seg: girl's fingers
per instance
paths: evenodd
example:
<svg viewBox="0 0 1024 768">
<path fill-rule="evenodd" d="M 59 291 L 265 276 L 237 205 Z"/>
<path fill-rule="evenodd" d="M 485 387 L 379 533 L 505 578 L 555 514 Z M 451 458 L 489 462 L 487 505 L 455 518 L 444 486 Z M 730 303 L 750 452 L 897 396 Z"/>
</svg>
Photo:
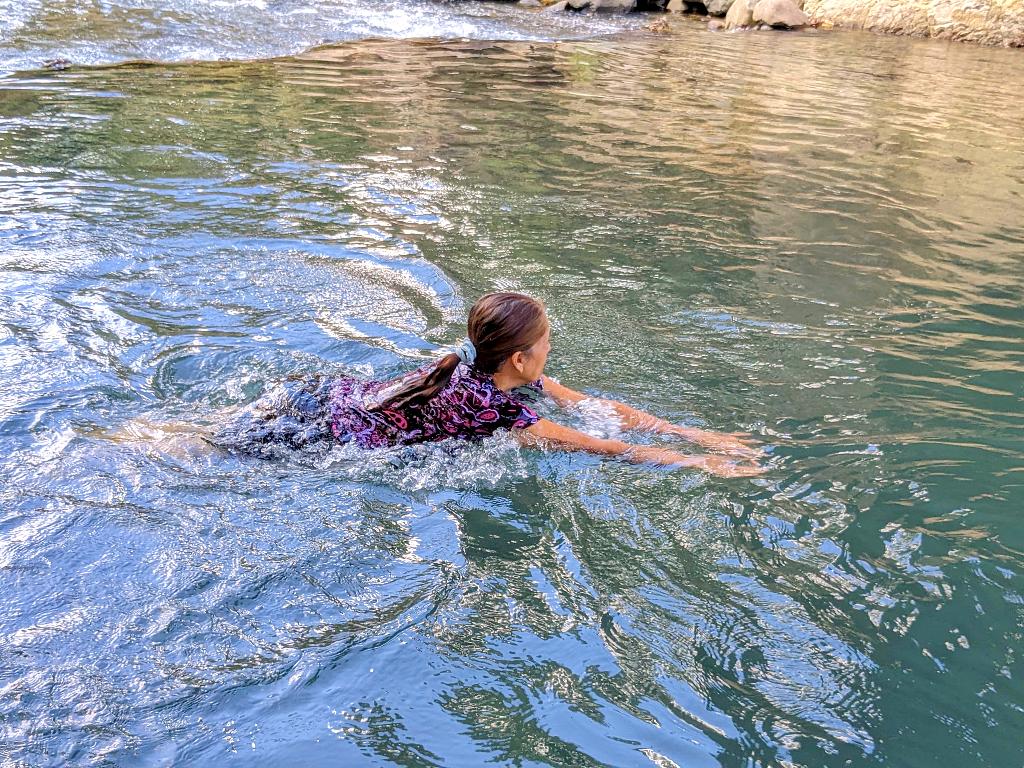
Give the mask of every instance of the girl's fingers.
<svg viewBox="0 0 1024 768">
<path fill-rule="evenodd" d="M 747 466 L 737 466 L 734 470 L 732 477 L 750 477 L 760 475 L 766 471 L 763 467 Z"/>
<path fill-rule="evenodd" d="M 730 451 L 725 455 L 738 459 L 749 461 L 755 461 L 761 458 L 761 453 L 754 451 Z"/>
<path fill-rule="evenodd" d="M 762 450 L 757 447 L 733 440 L 723 441 L 712 447 L 729 453 L 751 457 L 756 457 L 762 455 Z"/>
</svg>

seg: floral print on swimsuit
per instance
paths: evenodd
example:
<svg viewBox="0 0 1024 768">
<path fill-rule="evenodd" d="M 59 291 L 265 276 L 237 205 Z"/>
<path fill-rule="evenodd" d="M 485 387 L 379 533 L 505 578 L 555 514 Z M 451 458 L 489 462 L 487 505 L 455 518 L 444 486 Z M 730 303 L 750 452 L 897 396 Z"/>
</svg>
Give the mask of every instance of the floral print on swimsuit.
<svg viewBox="0 0 1024 768">
<path fill-rule="evenodd" d="M 441 440 L 449 438 L 472 440 L 489 436 L 500 429 L 523 429 L 537 422 L 540 417 L 512 394 L 504 392 L 495 385 L 492 376 L 459 364 L 450 383 L 437 396 L 424 405 L 369 411 L 364 407 L 364 399 L 373 395 L 392 382 L 361 381 L 347 376 L 336 379 L 331 395 L 332 431 L 340 442 L 354 442 L 363 448 L 375 448 Z M 542 384 L 540 379 L 529 386 L 541 391 Z"/>
</svg>

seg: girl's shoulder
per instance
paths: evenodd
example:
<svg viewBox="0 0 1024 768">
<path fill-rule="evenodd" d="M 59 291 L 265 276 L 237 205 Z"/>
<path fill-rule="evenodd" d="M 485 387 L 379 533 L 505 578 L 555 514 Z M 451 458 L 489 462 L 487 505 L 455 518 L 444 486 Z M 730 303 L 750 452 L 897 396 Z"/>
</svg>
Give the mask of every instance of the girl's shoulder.
<svg viewBox="0 0 1024 768">
<path fill-rule="evenodd" d="M 442 395 L 461 404 L 485 406 L 495 399 L 500 399 L 504 393 L 495 385 L 492 377 L 464 364 L 460 364 L 456 369 L 448 386 L 442 391 Z"/>
<path fill-rule="evenodd" d="M 491 433 L 497 428 L 524 428 L 536 422 L 540 417 L 514 393 L 507 393 L 498 388 L 492 377 L 460 364 L 450 383 L 439 399 L 443 402 L 449 418 L 454 414 L 479 428 L 481 432 Z"/>
<path fill-rule="evenodd" d="M 464 364 L 460 364 L 453 375 L 452 380 L 448 388 L 453 394 L 461 392 L 480 400 L 482 405 L 486 406 L 493 401 L 511 402 L 518 404 L 535 402 L 538 395 L 544 396 L 543 378 L 506 392 L 497 387 L 491 375 L 481 373 L 474 368 L 469 367 Z"/>
</svg>

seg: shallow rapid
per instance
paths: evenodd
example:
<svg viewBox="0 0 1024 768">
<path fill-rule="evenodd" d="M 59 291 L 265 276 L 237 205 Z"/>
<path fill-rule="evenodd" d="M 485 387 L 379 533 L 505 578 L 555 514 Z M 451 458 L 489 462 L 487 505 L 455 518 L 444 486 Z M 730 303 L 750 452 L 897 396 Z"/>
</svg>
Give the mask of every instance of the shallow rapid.
<svg viewBox="0 0 1024 768">
<path fill-rule="evenodd" d="M 1024 289 L 1024 77 L 1020 52 L 857 34 L 716 35 L 679 18 L 664 36 L 644 30 L 644 19 L 568 19 L 551 29 L 539 13 L 508 6 L 326 3 L 210 3 L 0 3 L 0 481 L 0 761 L 6 765 L 904 766 L 1021 764 L 1024 526 L 1016 513 L 1024 463 L 1022 296 Z M 769 473 L 756 480 L 721 480 L 573 455 L 520 450 L 511 440 L 260 460 L 215 450 L 172 424 L 209 429 L 289 374 L 391 375 L 415 366 L 461 336 L 469 303 L 488 289 L 524 289 L 545 300 L 554 326 L 549 374 L 596 395 L 613 396 L 677 421 L 754 432 L 769 450 Z M 617 433 L 610 416 L 592 403 L 553 417 L 600 435 Z M 63 72 L 38 68 L 55 57 L 72 62 Z"/>
</svg>

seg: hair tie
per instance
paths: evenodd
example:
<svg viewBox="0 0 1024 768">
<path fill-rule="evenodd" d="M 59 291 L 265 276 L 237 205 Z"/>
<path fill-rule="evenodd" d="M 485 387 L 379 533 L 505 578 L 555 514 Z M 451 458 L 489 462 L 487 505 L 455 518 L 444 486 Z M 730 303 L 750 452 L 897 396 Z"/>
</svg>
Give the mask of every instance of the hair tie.
<svg viewBox="0 0 1024 768">
<path fill-rule="evenodd" d="M 468 337 L 459 344 L 454 347 L 452 351 L 457 355 L 460 360 L 468 366 L 472 366 L 475 361 L 477 355 L 475 346 Z"/>
</svg>

